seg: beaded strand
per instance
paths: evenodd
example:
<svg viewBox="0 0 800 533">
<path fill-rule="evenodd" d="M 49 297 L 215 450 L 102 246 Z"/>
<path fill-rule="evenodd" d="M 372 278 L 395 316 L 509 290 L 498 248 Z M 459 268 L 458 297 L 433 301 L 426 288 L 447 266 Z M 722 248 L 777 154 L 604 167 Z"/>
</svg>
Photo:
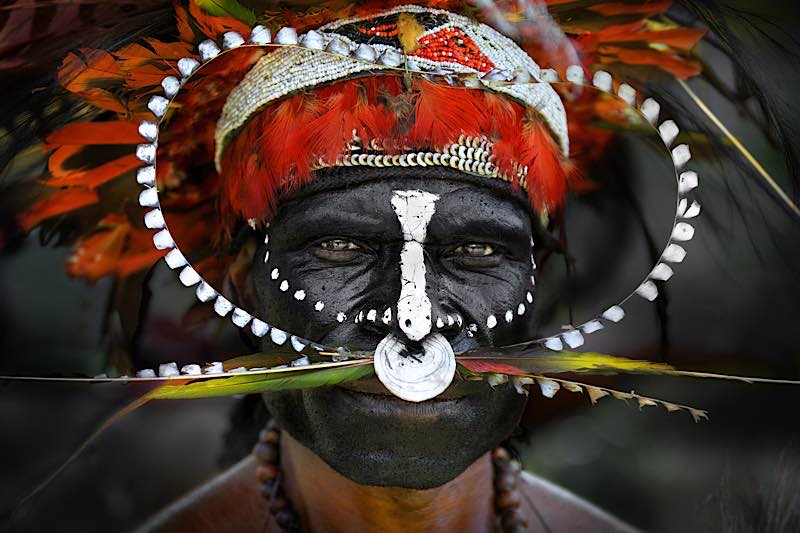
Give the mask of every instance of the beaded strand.
<svg viewBox="0 0 800 533">
<path fill-rule="evenodd" d="M 300 530 L 300 521 L 282 487 L 282 473 L 280 467 L 280 441 L 281 431 L 272 419 L 260 433 L 258 441 L 254 447 L 252 454 L 257 464 L 256 475 L 262 484 L 261 492 L 268 505 L 269 512 L 283 533 L 294 533 Z M 520 533 L 526 531 L 528 524 L 520 508 L 522 499 L 519 493 L 519 482 L 521 474 L 521 464 L 513 459 L 506 448 L 499 446 L 492 451 L 494 503 L 495 513 L 502 531 L 506 533 Z"/>
</svg>

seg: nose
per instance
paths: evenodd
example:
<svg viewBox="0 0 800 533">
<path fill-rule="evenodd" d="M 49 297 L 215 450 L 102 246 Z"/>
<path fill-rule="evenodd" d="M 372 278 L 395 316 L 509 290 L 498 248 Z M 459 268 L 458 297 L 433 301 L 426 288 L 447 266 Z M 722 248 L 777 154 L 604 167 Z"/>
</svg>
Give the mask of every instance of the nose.
<svg viewBox="0 0 800 533">
<path fill-rule="evenodd" d="M 422 190 L 393 190 L 391 205 L 397 217 L 402 237 L 402 246 L 399 252 L 399 294 L 393 305 L 387 302 L 380 308 L 361 309 L 355 321 L 373 332 L 392 333 L 400 339 L 407 340 L 409 345 L 419 344 L 433 333 L 439 333 L 446 338 L 456 336 L 463 326 L 464 320 L 460 314 L 449 309 L 438 297 L 438 281 L 434 267 L 432 277 L 428 272 L 431 265 L 425 249 L 428 225 L 436 211 L 436 203 L 439 199 L 438 195 Z"/>
<path fill-rule="evenodd" d="M 449 340 L 453 339 L 463 332 L 466 324 L 463 315 L 459 312 L 443 298 L 434 298 L 430 305 L 430 311 L 422 317 L 407 317 L 413 325 L 417 320 L 425 320 L 425 316 L 429 316 L 430 325 L 426 334 L 419 338 L 411 338 L 398 320 L 397 305 L 398 300 L 389 297 L 380 299 L 384 301 L 367 304 L 357 312 L 354 320 L 360 329 L 371 336 L 378 336 L 382 338 L 388 333 L 392 333 L 410 345 L 420 342 L 426 337 L 433 333 L 439 333 Z"/>
</svg>

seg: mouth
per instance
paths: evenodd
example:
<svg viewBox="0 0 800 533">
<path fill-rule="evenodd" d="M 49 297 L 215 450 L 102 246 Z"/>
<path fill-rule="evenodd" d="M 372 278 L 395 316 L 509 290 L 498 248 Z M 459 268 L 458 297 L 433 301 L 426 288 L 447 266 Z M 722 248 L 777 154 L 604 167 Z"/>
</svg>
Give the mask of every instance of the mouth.
<svg viewBox="0 0 800 533">
<path fill-rule="evenodd" d="M 337 387 L 353 393 L 359 393 L 369 395 L 386 397 L 396 401 L 401 404 L 413 404 L 396 396 L 386 388 L 382 382 L 374 376 L 370 376 L 338 385 Z M 475 383 L 455 379 L 445 391 L 426 402 L 434 402 L 448 400 L 457 400 L 475 392 Z"/>
<path fill-rule="evenodd" d="M 345 386 L 338 386 L 341 398 L 347 405 L 349 412 L 354 413 L 360 412 L 368 414 L 372 417 L 384 418 L 392 420 L 402 419 L 416 423 L 435 422 L 445 417 L 454 416 L 462 412 L 465 405 L 470 399 L 462 392 L 443 393 L 435 398 L 421 402 L 410 402 L 397 397 L 390 393 L 384 388 L 378 392 L 368 392 L 364 389 L 373 390 L 373 385 L 367 382 L 363 383 L 353 382 Z M 383 387 L 377 380 L 372 380 L 378 384 L 376 388 Z"/>
<path fill-rule="evenodd" d="M 421 351 L 410 353 L 408 344 L 392 333 L 387 334 L 377 345 L 374 355 L 374 367 L 376 375 L 387 389 L 395 395 L 407 401 L 420 402 L 435 398 L 449 388 L 454 378 L 456 369 L 455 356 L 449 341 L 439 332 L 424 336 L 421 342 Z"/>
</svg>

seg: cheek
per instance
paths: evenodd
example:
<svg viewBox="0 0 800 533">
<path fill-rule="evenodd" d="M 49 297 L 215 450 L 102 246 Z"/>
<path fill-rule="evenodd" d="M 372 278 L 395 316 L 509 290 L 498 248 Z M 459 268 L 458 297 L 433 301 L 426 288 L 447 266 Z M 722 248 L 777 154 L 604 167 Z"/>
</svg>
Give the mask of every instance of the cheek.
<svg viewBox="0 0 800 533">
<path fill-rule="evenodd" d="M 386 286 L 379 278 L 389 275 L 369 258 L 344 266 L 332 266 L 322 264 L 308 252 L 280 253 L 278 248 L 265 245 L 257 252 L 253 270 L 254 284 L 258 301 L 256 306 L 260 314 L 270 322 L 299 335 L 322 342 L 351 342 L 353 331 L 340 335 L 331 335 L 332 331 L 348 330 L 374 286 Z"/>
<path fill-rule="evenodd" d="M 516 342 L 532 338 L 535 329 L 533 314 L 535 295 L 534 267 L 531 262 L 507 260 L 503 265 L 489 272 L 473 272 L 466 270 L 449 269 L 448 275 L 451 279 L 439 297 L 450 297 L 452 302 L 467 319 L 467 334 L 485 340 L 494 345 L 504 342 Z"/>
</svg>

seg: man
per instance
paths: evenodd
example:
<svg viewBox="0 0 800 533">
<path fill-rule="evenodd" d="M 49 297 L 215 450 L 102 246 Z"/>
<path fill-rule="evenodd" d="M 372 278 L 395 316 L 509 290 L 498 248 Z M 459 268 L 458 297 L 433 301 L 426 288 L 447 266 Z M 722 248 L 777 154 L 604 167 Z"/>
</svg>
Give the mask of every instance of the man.
<svg viewBox="0 0 800 533">
<path fill-rule="evenodd" d="M 128 92 L 144 89 L 148 107 L 162 123 L 142 122 L 132 142 L 130 128 L 120 128 L 119 138 L 102 138 L 92 128 L 51 137 L 53 174 L 70 154 L 77 135 L 89 134 L 87 144 L 126 144 L 148 140 L 137 148 L 140 204 L 152 208 L 145 219 L 170 267 L 181 269 L 181 281 L 239 326 L 249 328 L 267 352 L 277 344 L 302 351 L 325 344 L 375 352 L 375 376 L 335 387 L 263 395 L 276 425 L 264 431 L 253 456 L 153 519 L 144 529 L 202 531 L 268 529 L 353 530 L 627 530 L 623 524 L 556 487 L 523 473 L 501 445 L 518 423 L 527 398 L 518 387 L 466 381 L 455 372 L 454 353 L 481 346 L 499 346 L 532 340 L 536 251 L 547 219 L 558 213 L 568 187 L 575 184 L 569 137 L 583 125 L 577 115 L 568 119 L 561 93 L 550 86 L 538 64 L 513 42 L 485 24 L 446 11 L 406 5 L 383 12 L 368 8 L 308 14 L 301 22 L 306 34 L 285 27 L 272 36 L 262 25 L 244 30 L 229 19 L 206 17 L 195 4 L 178 14 L 180 38 L 224 35 L 223 42 L 201 41 L 199 58 L 186 58 L 186 43 L 148 42 L 154 53 L 136 44 L 115 52 L 110 66 L 106 55 L 85 54 L 64 63 L 62 85 L 94 106 L 124 115 L 128 110 Z M 140 234 L 122 217 L 106 217 L 98 239 L 86 239 L 71 263 L 71 273 L 90 277 L 135 270 L 162 252 L 137 255 L 137 238 L 109 247 L 105 238 Z M 187 262 L 208 252 L 210 235 L 223 235 L 238 243 L 258 238 L 258 247 L 237 247 L 249 268 L 229 268 L 225 286 L 212 288 L 199 261 Z M 29 226 L 68 209 L 51 202 L 31 210 Z M 539 45 L 565 41 L 558 30 L 540 35 Z M 560 47 L 545 47 L 556 56 L 544 60 L 565 67 Z M 65 199 L 80 207 L 97 199 L 79 195 Z M 99 167 L 93 178 L 109 181 L 111 170 Z M 589 142 L 592 151 L 602 151 L 601 134 Z M 131 169 L 128 153 L 117 165 L 123 173 Z M 111 249 L 129 264 L 107 260 Z M 261 49 L 273 36 L 277 50 Z M 156 86 L 167 96 L 151 96 Z"/>
<path fill-rule="evenodd" d="M 265 394 L 265 401 L 281 429 L 279 455 L 280 483 L 304 530 L 317 531 L 493 531 L 498 525 L 510 530 L 553 531 L 628 531 L 628 527 L 573 495 L 525 472 L 515 481 L 514 467 L 493 471 L 492 450 L 512 433 L 527 402 L 510 384 L 492 388 L 485 382 L 454 381 L 442 395 L 418 404 L 393 397 L 374 376 L 341 386 Z M 462 319 L 439 329 L 459 352 L 477 343 L 466 326 L 487 309 L 523 298 L 532 269 L 530 261 L 531 213 L 518 192 L 488 189 L 457 173 L 440 171 L 438 179 L 401 170 L 394 176 L 372 181 L 366 172 L 353 173 L 365 182 L 343 188 L 324 189 L 285 203 L 270 227 L 270 253 L 283 258 L 277 264 L 296 273 L 296 283 L 313 293 L 326 295 L 325 304 L 355 316 L 374 308 L 383 311 L 399 293 L 398 257 L 403 240 L 391 200 L 400 191 L 424 191 L 438 197 L 426 239 L 426 282 L 436 316 L 459 313 Z M 267 520 L 262 490 L 254 471 L 258 462 L 251 457 L 164 511 L 143 529 L 155 531 L 261 531 L 266 521 L 269 530 L 279 530 L 273 517 Z M 378 320 L 346 321 L 331 328 L 323 317 L 298 310 L 288 315 L 287 328 L 328 343 L 346 343 L 368 349 L 398 327 Z M 260 315 L 287 317 L 279 285 L 270 280 L 271 265 L 263 263 L 263 245 L 252 267 Z M 519 512 L 504 524 L 494 508 L 506 502 Z M 495 487 L 514 488 L 508 502 L 497 501 Z M 526 332 L 523 321 L 504 332 L 507 340 Z M 481 328 L 477 337 L 497 341 L 501 333 Z M 255 453 L 271 454 L 262 442 Z M 494 456 L 502 464 L 502 448 Z"/>
<path fill-rule="evenodd" d="M 567 184 L 563 162 L 568 150 L 565 110 L 557 93 L 547 84 L 530 83 L 454 89 L 441 79 L 421 80 L 392 70 L 392 53 L 453 67 L 455 73 L 482 72 L 486 83 L 499 65 L 535 81 L 540 68 L 510 41 L 487 27 L 450 13 L 411 6 L 330 24 L 301 37 L 302 48 L 284 48 L 260 59 L 227 98 L 216 128 L 216 164 L 222 179 L 222 209 L 228 218 L 245 219 L 263 234 L 249 269 L 231 277 L 242 306 L 281 333 L 276 337 L 253 325 L 266 350 L 291 338 L 375 352 L 375 376 L 340 386 L 263 394 L 278 429 L 266 430 L 255 452 L 260 489 L 250 459 L 154 519 L 146 530 L 260 530 L 270 509 L 269 527 L 323 531 L 424 530 L 428 531 L 555 530 L 621 531 L 627 527 L 581 500 L 527 474 L 520 477 L 518 466 L 499 445 L 515 430 L 527 400 L 511 383 L 496 387 L 455 377 L 454 352 L 526 341 L 535 335 L 531 313 L 535 280 L 534 235 L 543 216 L 559 207 Z M 313 53 L 324 46 L 330 54 Z"/>
</svg>

